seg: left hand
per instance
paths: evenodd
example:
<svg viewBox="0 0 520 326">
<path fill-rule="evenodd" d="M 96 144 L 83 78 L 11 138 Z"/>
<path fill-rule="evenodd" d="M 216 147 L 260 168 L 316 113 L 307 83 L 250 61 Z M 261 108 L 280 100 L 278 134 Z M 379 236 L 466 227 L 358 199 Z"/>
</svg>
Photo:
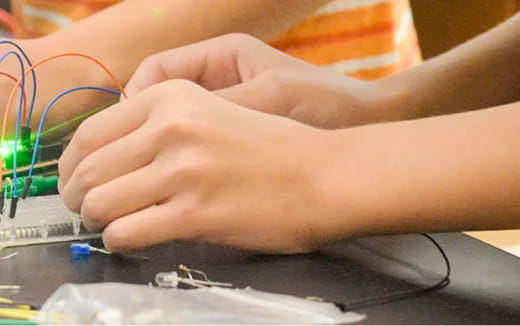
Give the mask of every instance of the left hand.
<svg viewBox="0 0 520 326">
<path fill-rule="evenodd" d="M 333 71 L 306 63 L 281 52 L 250 36 L 241 34 L 230 34 L 153 55 L 143 61 L 126 86 L 126 91 L 130 97 L 154 84 L 173 79 L 185 79 L 190 80 L 232 102 L 257 111 L 284 116 L 316 127 L 328 129 L 337 129 L 395 119 L 401 108 L 401 98 L 407 96 L 409 88 L 397 83 L 388 84 L 385 80 L 367 82 L 347 77 Z"/>
<path fill-rule="evenodd" d="M 327 240 L 319 238 L 321 224 L 327 213 L 320 194 L 317 177 L 324 161 L 328 161 L 332 152 L 327 140 L 328 131 L 319 130 L 288 119 L 250 110 L 229 102 L 189 82 L 174 80 L 154 85 L 135 96 L 88 119 L 80 127 L 60 160 L 60 189 L 67 207 L 81 214 L 87 228 L 94 231 L 103 231 L 104 244 L 112 251 L 123 252 L 177 239 L 192 240 L 275 253 L 305 252 L 316 249 Z"/>
</svg>

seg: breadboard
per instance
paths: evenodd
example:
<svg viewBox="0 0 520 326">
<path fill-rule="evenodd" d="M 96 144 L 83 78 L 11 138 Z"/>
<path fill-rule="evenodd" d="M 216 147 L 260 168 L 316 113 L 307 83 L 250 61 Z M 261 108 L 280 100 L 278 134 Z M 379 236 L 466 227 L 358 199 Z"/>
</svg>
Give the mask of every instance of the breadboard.
<svg viewBox="0 0 520 326">
<path fill-rule="evenodd" d="M 90 239 L 99 237 L 99 234 L 89 233 L 82 225 L 80 216 L 66 208 L 59 195 L 31 197 L 19 201 L 15 219 L 9 219 L 7 210 L 0 217 L 0 247 L 12 247 L 61 242 L 73 241 Z M 10 200 L 7 200 L 5 207 L 9 209 Z"/>
</svg>

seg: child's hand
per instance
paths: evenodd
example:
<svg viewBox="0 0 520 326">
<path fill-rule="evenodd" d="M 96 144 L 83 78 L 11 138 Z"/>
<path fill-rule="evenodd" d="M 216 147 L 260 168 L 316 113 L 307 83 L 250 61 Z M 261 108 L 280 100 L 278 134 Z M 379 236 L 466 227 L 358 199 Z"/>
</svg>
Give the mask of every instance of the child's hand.
<svg viewBox="0 0 520 326">
<path fill-rule="evenodd" d="M 237 104 L 264 112 L 285 116 L 315 126 L 326 128 L 337 128 L 374 122 L 384 120 L 393 93 L 386 84 L 384 88 L 378 83 L 361 81 L 346 77 L 327 70 L 310 65 L 290 57 L 247 35 L 235 34 L 221 37 L 155 55 L 145 60 L 137 70 L 127 87 L 127 92 L 131 96 L 152 85 L 170 79 L 188 79 Z"/>
<path fill-rule="evenodd" d="M 315 249 L 324 243 L 322 228 L 331 214 L 321 191 L 319 176 L 325 162 L 330 162 L 333 151 L 328 138 L 331 132 L 312 128 L 291 120 L 246 109 L 212 94 L 190 82 L 182 81 L 166 81 L 150 87 L 131 98 L 89 118 L 80 127 L 60 160 L 60 188 L 66 204 L 72 210 L 80 212 L 87 228 L 97 231 L 104 230 L 103 238 L 107 247 L 114 251 L 126 251 L 178 239 L 199 241 L 269 252 L 285 253 L 304 252 Z"/>
</svg>

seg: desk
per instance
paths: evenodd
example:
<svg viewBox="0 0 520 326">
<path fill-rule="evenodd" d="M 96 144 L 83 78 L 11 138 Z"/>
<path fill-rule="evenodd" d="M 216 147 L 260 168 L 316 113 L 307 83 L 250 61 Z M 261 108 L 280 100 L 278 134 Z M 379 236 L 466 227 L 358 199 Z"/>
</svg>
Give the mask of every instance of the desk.
<svg viewBox="0 0 520 326">
<path fill-rule="evenodd" d="M 174 243 L 156 247 L 146 252 L 152 261 L 139 261 L 98 254 L 94 255 L 87 261 L 72 261 L 67 244 L 22 248 L 17 249 L 19 255 L 14 259 L 0 263 L 0 284 L 19 284 L 24 287 L 16 299 L 40 305 L 60 285 L 66 282 L 80 283 L 113 281 L 146 284 L 153 279 L 157 272 L 174 270 L 180 264 L 205 271 L 215 281 L 231 282 L 239 287 L 250 286 L 256 289 L 299 296 L 317 296 L 341 302 L 346 302 L 397 291 L 412 289 L 419 285 L 434 283 L 444 272 L 444 265 L 438 252 L 426 239 L 418 235 L 399 236 L 363 239 L 335 246 L 318 253 L 290 256 L 267 256 L 204 245 L 184 243 Z M 520 323 L 520 259 L 462 234 L 437 234 L 435 237 L 445 249 L 452 262 L 453 268 L 452 282 L 448 288 L 419 297 L 363 309 L 358 311 L 367 314 L 366 324 L 461 324 L 516 324 Z"/>
</svg>

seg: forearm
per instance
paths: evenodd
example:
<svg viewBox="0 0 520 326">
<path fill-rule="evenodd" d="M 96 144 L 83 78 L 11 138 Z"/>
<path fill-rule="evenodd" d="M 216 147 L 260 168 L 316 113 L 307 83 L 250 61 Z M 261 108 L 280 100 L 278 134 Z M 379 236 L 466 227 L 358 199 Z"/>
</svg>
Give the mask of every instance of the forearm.
<svg viewBox="0 0 520 326">
<path fill-rule="evenodd" d="M 381 234 L 520 228 L 520 102 L 502 107 L 434 118 L 405 122 L 389 123 L 332 132 L 333 146 L 342 149 L 327 160 L 331 166 L 324 169 L 322 185 L 326 195 L 323 201 L 336 209 L 324 224 L 325 234 L 330 233 L 330 237 L 339 239 L 343 238 Z"/>
<path fill-rule="evenodd" d="M 55 45 L 56 50 L 82 52 L 94 55 L 113 69 L 120 80 L 126 82 L 143 59 L 152 54 L 219 35 L 234 32 L 246 32 L 263 39 L 269 39 L 296 23 L 328 1 L 326 0 L 294 0 L 286 1 L 264 0 L 224 0 L 220 1 L 208 0 L 189 1 L 181 0 L 151 0 L 147 1 L 137 0 L 128 0 L 107 9 L 49 37 L 49 42 Z M 103 81 L 108 85 L 109 81 L 101 74 L 94 74 L 91 78 L 96 82 Z"/>
<path fill-rule="evenodd" d="M 125 84 L 141 61 L 152 54 L 218 35 L 233 32 L 246 32 L 265 39 L 269 39 L 310 14 L 329 0 L 289 0 L 285 1 L 267 0 L 199 0 L 195 1 L 177 0 L 126 0 L 49 36 L 34 40 L 20 40 L 20 44 L 24 47 L 34 62 L 59 53 L 74 52 L 88 54 L 100 60 L 113 71 L 116 77 Z M 61 58 L 38 68 L 39 92 L 33 124 L 35 126 L 46 103 L 58 92 L 76 86 L 91 85 L 115 88 L 114 84 L 104 71 L 94 64 L 78 58 Z M 47 125 L 52 126 L 63 122 L 111 101 L 111 97 L 95 92 L 82 92 L 60 101 L 47 118 Z M 17 65 L 12 64 L 5 69 L 13 74 L 18 72 L 14 69 Z M 0 90 L 10 89 L 11 85 L 6 83 Z M 66 134 L 72 127 L 60 130 Z"/>
<path fill-rule="evenodd" d="M 517 60 L 520 56 L 520 13 L 507 22 L 488 32 L 436 58 L 430 60 L 415 68 L 379 81 L 383 91 L 389 91 L 391 99 L 386 107 L 382 107 L 381 114 L 384 120 L 400 120 L 473 110 L 505 104 L 520 100 L 520 65 Z"/>
</svg>

